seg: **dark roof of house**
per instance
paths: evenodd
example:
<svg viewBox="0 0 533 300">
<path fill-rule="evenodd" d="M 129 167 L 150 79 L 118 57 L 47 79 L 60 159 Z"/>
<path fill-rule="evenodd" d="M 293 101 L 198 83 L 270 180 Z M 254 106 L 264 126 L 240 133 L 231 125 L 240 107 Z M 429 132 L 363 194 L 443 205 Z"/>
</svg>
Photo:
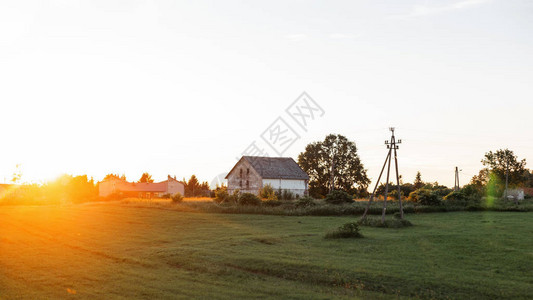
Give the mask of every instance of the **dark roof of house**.
<svg viewBox="0 0 533 300">
<path fill-rule="evenodd" d="M 289 179 L 308 180 L 309 178 L 306 172 L 302 170 L 298 164 L 290 157 L 270 157 L 248 156 L 244 156 L 240 159 L 245 160 L 250 163 L 257 173 L 264 179 Z M 233 171 L 233 168 L 228 174 Z"/>
</svg>

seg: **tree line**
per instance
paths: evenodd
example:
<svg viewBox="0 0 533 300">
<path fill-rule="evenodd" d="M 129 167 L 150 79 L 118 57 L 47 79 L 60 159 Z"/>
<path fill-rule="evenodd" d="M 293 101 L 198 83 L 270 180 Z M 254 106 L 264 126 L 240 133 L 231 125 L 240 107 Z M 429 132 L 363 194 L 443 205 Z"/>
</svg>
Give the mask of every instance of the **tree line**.
<svg viewBox="0 0 533 300">
<path fill-rule="evenodd" d="M 60 176 L 56 179 L 42 184 L 34 184 L 10 185 L 9 188 L 0 189 L 0 204 L 25 204 L 29 205 L 44 204 L 79 203 L 99 200 L 99 183 L 85 175 L 75 176 L 66 174 Z M 189 180 L 184 179 L 180 182 L 185 186 L 185 197 L 213 197 L 215 193 L 210 190 L 208 182 L 206 181 L 200 183 L 195 175 L 192 175 Z M 153 183 L 154 181 L 151 174 L 144 172 L 136 183 Z M 127 181 L 125 174 L 120 175 L 113 173 L 108 173 L 103 180 L 116 179 Z M 21 174 L 17 167 L 17 178 L 21 178 Z"/>
<path fill-rule="evenodd" d="M 314 142 L 307 145 L 304 152 L 300 153 L 298 157 L 298 164 L 310 176 L 309 185 L 309 195 L 315 198 L 325 198 L 332 190 L 341 190 L 357 198 L 363 198 L 369 196 L 368 189 L 370 180 L 357 152 L 356 143 L 341 135 L 330 134 L 322 141 Z M 501 197 L 505 189 L 505 181 L 507 177 L 509 188 L 529 187 L 533 188 L 533 171 L 526 169 L 526 159 L 519 159 L 510 149 L 502 149 L 486 152 L 481 162 L 484 167 L 465 187 L 470 190 L 475 190 L 481 195 L 486 195 L 494 197 Z M 404 183 L 400 178 L 400 192 L 402 197 L 417 197 L 416 191 L 422 189 L 429 191 L 443 197 L 451 193 L 451 189 L 436 182 L 430 183 L 422 181 L 421 173 L 417 172 L 413 183 Z M 395 199 L 398 195 L 398 186 L 391 182 L 389 186 L 389 195 Z M 385 184 L 381 184 L 376 191 L 377 196 L 384 196 Z"/>
<path fill-rule="evenodd" d="M 330 134 L 322 141 L 313 142 L 307 145 L 304 151 L 298 155 L 298 164 L 309 176 L 309 195 L 314 198 L 325 198 L 331 191 L 340 190 L 355 198 L 363 198 L 369 196 L 368 188 L 370 183 L 367 172 L 359 156 L 356 144 L 340 134 Z M 526 159 L 519 159 L 510 149 L 502 149 L 494 151 L 490 151 L 485 154 L 481 161 L 484 167 L 471 180 L 463 189 L 481 195 L 496 197 L 501 197 L 504 192 L 506 179 L 509 188 L 524 187 L 533 188 L 533 172 L 526 168 Z M 86 175 L 77 176 L 63 175 L 55 181 L 40 185 L 27 185 L 15 192 L 4 192 L 2 202 L 16 202 L 25 199 L 47 199 L 52 202 L 63 201 L 70 198 L 72 202 L 81 201 L 90 201 L 98 198 L 98 184 Z M 400 192 L 402 197 L 411 199 L 438 198 L 442 199 L 454 191 L 436 182 L 432 183 L 422 181 L 422 174 L 418 172 L 412 183 L 405 183 L 400 178 Z M 214 197 L 214 191 L 211 190 L 207 181 L 201 182 L 193 174 L 187 181 L 184 177 L 180 182 L 185 186 L 185 197 Z M 143 183 L 150 183 L 154 182 L 151 174 L 145 171 L 136 182 Z M 391 198 L 398 198 L 398 186 L 391 182 L 389 186 L 389 194 Z M 104 178 L 126 180 L 125 174 L 108 173 Z M 19 181 L 22 174 L 18 165 L 17 170 L 13 177 L 13 182 Z M 381 184 L 376 191 L 377 196 L 384 196 L 385 185 Z"/>
</svg>

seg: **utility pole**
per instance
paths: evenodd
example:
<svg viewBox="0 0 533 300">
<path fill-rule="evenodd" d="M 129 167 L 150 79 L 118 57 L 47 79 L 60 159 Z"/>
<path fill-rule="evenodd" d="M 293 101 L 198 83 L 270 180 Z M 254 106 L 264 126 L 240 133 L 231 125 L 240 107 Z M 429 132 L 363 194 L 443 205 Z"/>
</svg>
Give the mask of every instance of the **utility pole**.
<svg viewBox="0 0 533 300">
<path fill-rule="evenodd" d="M 455 176 L 454 191 L 459 191 L 460 187 L 459 180 L 459 171 L 457 165 L 455 168 Z"/>
<path fill-rule="evenodd" d="M 396 175 L 396 179 L 398 190 L 398 196 L 401 219 L 404 217 L 401 195 L 401 192 L 399 180 L 399 172 L 397 154 L 397 150 L 400 146 L 396 145 L 401 143 L 401 140 L 396 141 L 394 134 L 395 127 L 390 127 L 389 129 L 392 133 L 390 141 L 385 141 L 385 144 L 389 150 L 387 155 L 383 166 L 379 176 L 372 194 L 369 200 L 366 208 L 362 217 L 363 220 L 366 216 L 369 208 L 373 200 L 382 175 L 386 165 L 387 167 L 387 173 L 386 178 L 385 191 L 381 221 L 384 223 L 385 221 L 386 208 L 388 195 L 389 186 L 390 166 L 392 158 L 392 153 L 394 150 L 394 155 Z"/>
</svg>

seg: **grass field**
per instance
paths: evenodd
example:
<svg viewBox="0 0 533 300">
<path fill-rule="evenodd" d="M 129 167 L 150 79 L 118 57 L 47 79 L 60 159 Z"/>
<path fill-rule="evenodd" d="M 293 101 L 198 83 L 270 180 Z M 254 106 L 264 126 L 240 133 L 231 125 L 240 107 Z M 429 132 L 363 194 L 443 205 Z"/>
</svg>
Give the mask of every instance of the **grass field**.
<svg viewBox="0 0 533 300">
<path fill-rule="evenodd" d="M 66 206 L 7 206 L 0 209 L 0 299 L 23 298 L 29 299 L 70 298 L 220 298 L 404 298 L 531 298 L 533 294 L 533 212 L 462 212 L 407 215 L 415 226 L 401 229 L 361 228 L 365 238 L 344 240 L 324 240 L 325 232 L 353 220 L 355 217 L 302 217 L 190 213 L 154 208 L 143 208 L 113 203 L 92 203 Z"/>
</svg>

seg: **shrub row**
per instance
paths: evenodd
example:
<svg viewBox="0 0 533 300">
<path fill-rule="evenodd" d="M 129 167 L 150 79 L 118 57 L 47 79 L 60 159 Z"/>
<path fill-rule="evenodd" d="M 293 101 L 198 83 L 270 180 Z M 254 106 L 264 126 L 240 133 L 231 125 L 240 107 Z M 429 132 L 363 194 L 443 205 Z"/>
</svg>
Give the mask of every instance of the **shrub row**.
<svg viewBox="0 0 533 300">
<path fill-rule="evenodd" d="M 367 202 L 355 202 L 338 205 L 329 204 L 324 201 L 305 197 L 295 201 L 266 200 L 262 201 L 246 195 L 241 201 L 235 202 L 220 202 L 216 203 L 206 202 L 185 202 L 172 208 L 177 210 L 206 212 L 215 213 L 246 214 L 282 215 L 289 216 L 331 216 L 354 215 L 362 215 L 366 207 Z M 533 211 L 533 202 L 529 203 L 521 203 L 519 207 L 513 204 L 495 202 L 493 206 L 482 205 L 472 206 L 441 205 L 437 206 L 429 206 L 419 205 L 408 202 L 404 204 L 404 213 L 408 214 L 415 213 L 429 213 L 444 212 L 467 211 Z M 377 201 L 372 204 L 368 212 L 369 215 L 382 215 L 382 202 Z M 399 206 L 397 202 L 388 202 L 387 215 L 393 215 L 399 213 Z"/>
</svg>

